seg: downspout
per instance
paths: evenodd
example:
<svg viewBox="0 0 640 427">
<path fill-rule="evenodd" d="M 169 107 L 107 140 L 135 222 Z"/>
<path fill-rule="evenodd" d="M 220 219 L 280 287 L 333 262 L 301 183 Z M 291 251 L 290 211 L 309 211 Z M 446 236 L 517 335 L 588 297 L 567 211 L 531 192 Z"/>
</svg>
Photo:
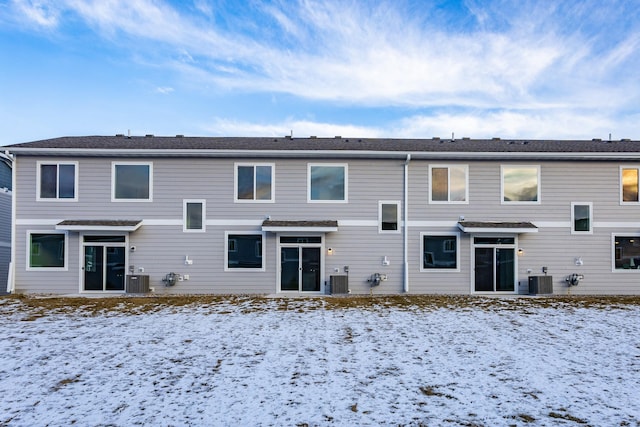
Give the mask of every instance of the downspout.
<svg viewBox="0 0 640 427">
<path fill-rule="evenodd" d="M 11 243 L 9 268 L 7 280 L 7 284 L 6 293 L 15 293 L 15 273 L 16 251 L 16 216 L 17 208 L 16 210 L 17 202 L 16 192 L 17 178 L 17 158 L 15 155 L 11 156 L 8 152 L 7 155 L 11 160 L 12 179 L 11 186 L 11 234 L 10 239 Z"/>
<path fill-rule="evenodd" d="M 403 287 L 403 291 L 408 294 L 409 290 L 409 274 L 408 251 L 408 170 L 411 159 L 411 154 L 407 154 L 404 166 L 403 212 L 404 221 L 403 230 L 403 260 L 404 264 Z"/>
</svg>

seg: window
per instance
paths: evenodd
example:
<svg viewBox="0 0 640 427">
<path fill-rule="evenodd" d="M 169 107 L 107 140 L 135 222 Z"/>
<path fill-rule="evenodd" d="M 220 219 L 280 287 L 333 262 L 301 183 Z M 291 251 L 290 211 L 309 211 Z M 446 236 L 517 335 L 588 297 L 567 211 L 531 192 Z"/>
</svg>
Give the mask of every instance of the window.
<svg viewBox="0 0 640 427">
<path fill-rule="evenodd" d="M 259 270 L 264 271 L 263 258 L 263 235 L 250 233 L 246 234 L 240 233 L 226 233 L 225 271 L 236 270 Z"/>
<path fill-rule="evenodd" d="M 270 202 L 274 201 L 273 183 L 274 181 L 274 166 L 269 164 L 257 164 L 253 165 L 247 164 L 236 164 L 235 175 L 235 202 L 249 201 L 256 202 Z"/>
<path fill-rule="evenodd" d="M 205 200 L 183 200 L 183 231 L 196 232 L 205 231 Z"/>
<path fill-rule="evenodd" d="M 574 202 L 571 204 L 572 226 L 572 233 L 577 234 L 592 233 L 592 203 L 582 203 Z"/>
<path fill-rule="evenodd" d="M 77 170 L 78 172 L 77 162 L 59 163 L 50 163 L 38 162 L 37 171 L 38 176 L 37 179 L 37 200 L 54 200 L 77 201 Z"/>
<path fill-rule="evenodd" d="M 445 234 L 421 233 L 421 248 L 422 260 L 421 271 L 436 270 L 447 270 L 458 271 L 459 259 L 458 243 L 459 237 L 457 234 Z"/>
<path fill-rule="evenodd" d="M 467 203 L 468 198 L 467 191 L 467 183 L 468 167 L 464 165 L 450 166 L 444 166 L 434 165 L 429 167 L 430 187 L 429 200 L 433 203 Z"/>
<path fill-rule="evenodd" d="M 621 173 L 620 177 L 621 183 L 621 203 L 636 203 L 640 202 L 639 195 L 639 168 L 621 168 Z"/>
<path fill-rule="evenodd" d="M 67 262 L 67 255 L 66 251 L 67 243 L 67 234 L 63 232 L 41 232 L 29 231 L 28 235 L 27 256 L 28 260 L 27 265 L 27 270 L 35 269 L 62 270 L 66 270 Z"/>
<path fill-rule="evenodd" d="M 539 182 L 540 174 L 540 170 L 539 166 L 502 166 L 502 187 L 503 203 L 511 203 L 515 202 L 522 203 L 539 203 L 540 199 L 540 187 Z"/>
<path fill-rule="evenodd" d="M 614 245 L 614 250 L 613 259 L 614 270 L 634 270 L 640 268 L 640 236 L 617 236 L 613 235 Z"/>
<path fill-rule="evenodd" d="M 112 201 L 152 201 L 152 163 L 112 163 Z"/>
<path fill-rule="evenodd" d="M 310 164 L 308 167 L 308 200 L 311 202 L 347 202 L 347 165 L 328 164 L 318 165 Z"/>
<path fill-rule="evenodd" d="M 400 231 L 399 227 L 400 209 L 400 202 L 395 201 L 391 202 L 380 201 L 379 204 L 379 232 L 384 233 L 396 233 Z"/>
</svg>

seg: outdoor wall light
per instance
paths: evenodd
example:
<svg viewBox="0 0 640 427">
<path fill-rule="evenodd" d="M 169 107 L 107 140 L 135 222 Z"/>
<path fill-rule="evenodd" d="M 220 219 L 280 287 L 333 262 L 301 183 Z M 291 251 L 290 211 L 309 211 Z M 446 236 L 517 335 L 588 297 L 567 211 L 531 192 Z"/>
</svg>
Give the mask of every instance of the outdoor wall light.
<svg viewBox="0 0 640 427">
<path fill-rule="evenodd" d="M 522 248 L 518 248 L 517 252 L 518 256 L 522 256 L 524 254 L 524 250 Z"/>
<path fill-rule="evenodd" d="M 327 250 L 327 254 L 329 255 L 333 255 L 333 250 L 332 248 L 328 248 Z"/>
</svg>

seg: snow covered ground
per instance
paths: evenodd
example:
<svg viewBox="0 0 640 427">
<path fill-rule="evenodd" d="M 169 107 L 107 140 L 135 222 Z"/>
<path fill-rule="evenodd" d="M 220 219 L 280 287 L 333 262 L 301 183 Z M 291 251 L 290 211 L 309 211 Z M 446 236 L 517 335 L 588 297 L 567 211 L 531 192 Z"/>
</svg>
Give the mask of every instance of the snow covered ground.
<svg viewBox="0 0 640 427">
<path fill-rule="evenodd" d="M 161 305 L 150 310 L 40 310 L 14 298 L 0 298 L 0 425 L 17 426 L 126 426 L 137 425 L 182 426 L 316 425 L 541 426 L 557 425 L 640 426 L 640 306 L 636 304 L 612 304 L 592 307 L 561 300 L 542 305 L 527 299 L 467 299 L 465 304 L 434 306 L 388 303 L 383 299 L 365 306 L 328 308 L 329 299 L 224 298 L 211 303 L 180 306 Z"/>
</svg>

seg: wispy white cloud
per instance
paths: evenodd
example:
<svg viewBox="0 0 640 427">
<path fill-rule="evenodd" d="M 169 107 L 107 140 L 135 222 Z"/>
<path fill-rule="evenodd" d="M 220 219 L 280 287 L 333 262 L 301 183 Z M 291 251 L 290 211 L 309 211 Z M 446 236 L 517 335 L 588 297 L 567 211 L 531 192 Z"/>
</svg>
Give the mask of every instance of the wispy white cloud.
<svg viewBox="0 0 640 427">
<path fill-rule="evenodd" d="M 229 136 L 267 136 L 282 137 L 288 135 L 292 135 L 295 137 L 308 137 L 314 135 L 319 137 L 352 136 L 367 137 L 374 138 L 384 136 L 384 132 L 382 130 L 364 126 L 348 125 L 342 125 L 304 120 L 287 119 L 279 123 L 262 124 L 253 122 L 233 120 L 222 118 L 213 118 L 210 122 L 202 125 L 202 129 L 208 134 L 212 135 Z"/>
<path fill-rule="evenodd" d="M 293 133 L 294 137 L 307 137 L 313 135 L 324 137 L 332 137 L 338 135 L 345 137 L 385 138 L 430 138 L 435 137 L 448 138 L 452 135 L 456 138 L 468 137 L 476 139 L 486 139 L 496 137 L 504 139 L 588 139 L 595 138 L 608 139 L 610 134 L 613 139 L 629 138 L 636 134 L 640 114 L 633 114 L 620 118 L 608 117 L 592 112 L 565 110 L 567 111 L 527 112 L 501 111 L 492 112 L 478 111 L 459 113 L 436 112 L 431 115 L 415 115 L 379 126 L 361 126 L 346 124 L 342 125 L 306 120 L 287 119 L 279 123 L 259 123 L 216 118 L 201 127 L 205 134 L 228 136 L 270 136 L 281 137 Z"/>
<path fill-rule="evenodd" d="M 231 32 L 199 21 L 163 2 L 146 0 L 65 0 L 66 7 L 106 34 L 164 43 L 166 48 L 205 58 L 212 66 L 198 65 L 210 80 L 226 87 L 285 92 L 312 99 L 337 100 L 367 104 L 495 106 L 508 107 L 524 97 L 536 97 L 536 86 L 554 78 L 567 82 L 576 69 L 588 77 L 599 77 L 584 70 L 600 63 L 609 69 L 624 65 L 638 49 L 639 32 L 633 34 L 599 58 L 594 58 L 588 47 L 591 35 L 562 34 L 556 30 L 562 24 L 553 7 L 524 5 L 502 2 L 503 14 L 500 18 L 509 25 L 500 31 L 483 30 L 496 8 L 482 9 L 483 3 L 470 4 L 470 10 L 480 23 L 477 29 L 456 32 L 429 21 L 429 11 L 411 16 L 396 3 L 324 2 L 309 0 L 272 4 L 252 11 L 254 19 L 267 19 L 269 35 L 257 29 L 251 34 Z M 55 26 L 59 15 L 50 2 L 16 2 L 23 14 L 42 25 Z M 197 9 L 210 15 L 215 12 L 210 4 L 202 0 L 194 2 Z M 279 30 L 286 34 L 286 40 L 274 41 Z M 553 97 L 547 94 L 537 102 L 554 102 Z M 597 88 L 598 80 L 592 82 L 592 87 Z"/>
<path fill-rule="evenodd" d="M 531 0 L 465 0 L 462 12 L 467 14 L 455 23 L 445 20 L 437 2 L 308 0 L 241 3 L 243 15 L 222 17 L 224 2 L 195 0 L 189 8 L 180 9 L 162 0 L 61 0 L 55 1 L 13 0 L 13 9 L 31 22 L 49 28 L 57 27 L 64 16 L 74 15 L 111 42 L 124 44 L 136 54 L 185 74 L 189 80 L 231 91 L 291 94 L 297 98 L 358 106 L 397 106 L 418 111 L 393 130 L 408 136 L 437 133 L 514 134 L 540 135 L 542 128 L 552 130 L 557 137 L 564 135 L 563 129 L 582 129 L 589 133 L 601 133 L 610 127 L 625 127 L 627 122 L 614 123 L 617 111 L 630 116 L 640 103 L 640 87 L 636 76 L 640 61 L 640 13 L 634 1 L 612 0 L 613 5 L 594 0 L 560 3 Z M 387 130 L 296 121 L 268 127 L 221 121 L 215 125 L 236 135 L 235 126 L 246 126 L 243 134 L 258 129 L 264 134 L 281 134 L 296 124 L 310 133 L 374 135 Z M 420 109 L 453 110 L 466 113 L 419 113 Z"/>
<path fill-rule="evenodd" d="M 24 17 L 27 24 L 36 26 L 47 29 L 52 29 L 58 26 L 60 15 L 60 11 L 54 2 L 35 0 L 12 0 L 11 4 L 19 14 L 17 15 Z"/>
<path fill-rule="evenodd" d="M 169 94 L 173 92 L 175 88 L 163 86 L 165 87 L 157 87 L 155 90 L 155 92 L 162 94 Z"/>
</svg>

